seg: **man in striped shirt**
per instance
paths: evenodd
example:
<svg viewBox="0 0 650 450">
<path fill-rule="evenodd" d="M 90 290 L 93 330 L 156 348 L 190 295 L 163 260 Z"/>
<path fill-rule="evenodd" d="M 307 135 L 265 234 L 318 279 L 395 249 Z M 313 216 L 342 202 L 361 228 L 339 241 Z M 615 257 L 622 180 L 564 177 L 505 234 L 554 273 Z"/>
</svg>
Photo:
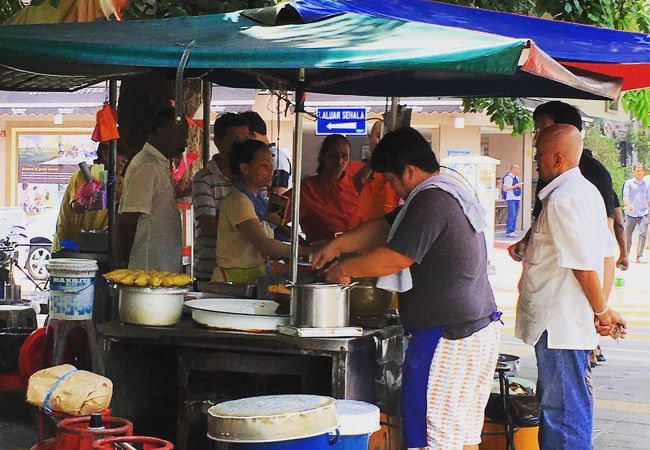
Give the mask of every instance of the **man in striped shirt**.
<svg viewBox="0 0 650 450">
<path fill-rule="evenodd" d="M 235 142 L 241 142 L 249 138 L 250 130 L 247 120 L 235 113 L 227 113 L 217 118 L 214 123 L 214 143 L 219 151 L 208 162 L 204 168 L 197 172 L 192 181 L 192 200 L 195 220 L 194 249 L 194 277 L 200 281 L 209 281 L 216 264 L 216 240 L 219 209 L 221 201 L 232 189 L 231 178 L 229 166 L 230 153 Z"/>
</svg>

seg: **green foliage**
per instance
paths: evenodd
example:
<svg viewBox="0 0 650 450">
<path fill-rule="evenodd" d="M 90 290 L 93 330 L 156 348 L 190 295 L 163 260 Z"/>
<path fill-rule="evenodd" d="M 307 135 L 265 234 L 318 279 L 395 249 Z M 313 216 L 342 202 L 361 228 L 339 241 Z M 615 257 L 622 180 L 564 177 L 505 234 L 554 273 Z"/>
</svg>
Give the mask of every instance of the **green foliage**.
<svg viewBox="0 0 650 450">
<path fill-rule="evenodd" d="M 498 11 L 511 12 L 528 15 L 536 9 L 536 2 L 533 0 L 441 0 L 448 3 Z"/>
<path fill-rule="evenodd" d="M 0 24 L 7 20 L 10 17 L 22 9 L 22 6 L 19 0 L 0 0 Z"/>
<path fill-rule="evenodd" d="M 646 167 L 650 167 L 650 137 L 647 131 L 639 129 L 635 129 L 628 136 L 633 145 L 637 155 L 638 161 Z"/>
<path fill-rule="evenodd" d="M 517 135 L 533 129 L 532 112 L 525 108 L 519 99 L 513 98 L 463 98 L 463 112 L 468 113 L 484 112 L 489 116 L 491 121 L 498 125 L 501 130 L 505 129 L 509 125 L 513 130 L 512 134 Z"/>
<path fill-rule="evenodd" d="M 256 8 L 273 5 L 277 2 L 270 0 L 227 0 L 223 1 L 207 0 L 132 0 L 130 7 L 122 12 L 123 19 L 149 19 L 199 15 L 224 13 L 249 8 Z"/>
<path fill-rule="evenodd" d="M 597 124 L 585 131 L 584 147 L 591 150 L 596 158 L 604 165 L 612 176 L 613 188 L 616 193 L 620 196 L 625 178 L 625 170 L 620 163 L 620 152 L 616 145 L 616 141 L 614 139 L 604 135 Z"/>
<path fill-rule="evenodd" d="M 622 98 L 622 105 L 626 113 L 632 112 L 633 116 L 637 119 L 642 127 L 647 128 L 650 124 L 650 90 L 648 89 L 629 91 L 624 94 Z"/>
</svg>

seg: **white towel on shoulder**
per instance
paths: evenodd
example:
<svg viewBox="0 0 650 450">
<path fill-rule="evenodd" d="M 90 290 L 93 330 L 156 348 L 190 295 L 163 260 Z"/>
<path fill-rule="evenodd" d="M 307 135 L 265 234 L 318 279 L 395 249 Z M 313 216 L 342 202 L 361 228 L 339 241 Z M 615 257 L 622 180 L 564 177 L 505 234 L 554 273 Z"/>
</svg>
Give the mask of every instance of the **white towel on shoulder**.
<svg viewBox="0 0 650 450">
<path fill-rule="evenodd" d="M 458 181 L 451 177 L 443 175 L 434 175 L 429 178 L 417 186 L 409 195 L 392 225 L 388 237 L 389 242 L 394 235 L 404 217 L 411 200 L 416 195 L 423 190 L 435 188 L 443 190 L 453 196 L 458 202 L 471 225 L 477 233 L 481 232 L 487 227 L 486 216 L 486 211 L 480 204 L 476 196 Z M 405 292 L 409 290 L 413 287 L 410 267 L 399 272 L 378 278 L 377 287 L 394 292 Z"/>
</svg>

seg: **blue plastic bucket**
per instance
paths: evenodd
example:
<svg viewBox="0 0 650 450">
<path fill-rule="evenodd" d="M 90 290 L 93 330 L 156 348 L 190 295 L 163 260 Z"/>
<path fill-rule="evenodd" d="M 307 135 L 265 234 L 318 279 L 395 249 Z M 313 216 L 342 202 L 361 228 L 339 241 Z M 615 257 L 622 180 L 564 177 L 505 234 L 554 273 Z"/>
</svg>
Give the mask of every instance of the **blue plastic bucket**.
<svg viewBox="0 0 650 450">
<path fill-rule="evenodd" d="M 328 433 L 306 438 L 274 442 L 252 443 L 229 443 L 230 450 L 328 450 L 338 447 L 331 447 L 337 444 L 338 436 L 330 436 Z"/>
<path fill-rule="evenodd" d="M 88 259 L 50 259 L 48 267 L 50 278 L 50 290 L 49 313 L 51 319 L 76 320 L 92 319 L 94 295 L 95 275 L 98 268 L 97 261 Z"/>
<path fill-rule="evenodd" d="M 380 413 L 379 408 L 374 405 L 364 402 L 349 400 L 336 400 L 335 405 L 340 426 L 337 431 L 341 434 L 337 442 L 332 446 L 332 450 L 367 450 L 369 443 L 369 435 L 380 429 Z"/>
</svg>

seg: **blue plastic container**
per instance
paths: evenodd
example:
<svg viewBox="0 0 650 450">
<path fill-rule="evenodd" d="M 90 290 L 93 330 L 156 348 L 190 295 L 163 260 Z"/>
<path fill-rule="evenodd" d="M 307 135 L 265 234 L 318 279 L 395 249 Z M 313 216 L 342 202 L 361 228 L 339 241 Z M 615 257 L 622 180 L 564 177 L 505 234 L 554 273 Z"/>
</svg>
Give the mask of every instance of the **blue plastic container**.
<svg viewBox="0 0 650 450">
<path fill-rule="evenodd" d="M 331 448 L 333 450 L 368 450 L 370 434 L 380 429 L 379 410 L 375 405 L 363 402 L 350 400 L 336 400 L 335 405 L 340 426 L 338 430 L 340 434 L 340 438 L 334 444 Z"/>
<path fill-rule="evenodd" d="M 329 450 L 337 447 L 330 446 L 336 442 L 336 436 L 330 436 L 328 433 L 316 436 L 305 438 L 275 442 L 253 443 L 229 443 L 230 450 Z"/>
</svg>

